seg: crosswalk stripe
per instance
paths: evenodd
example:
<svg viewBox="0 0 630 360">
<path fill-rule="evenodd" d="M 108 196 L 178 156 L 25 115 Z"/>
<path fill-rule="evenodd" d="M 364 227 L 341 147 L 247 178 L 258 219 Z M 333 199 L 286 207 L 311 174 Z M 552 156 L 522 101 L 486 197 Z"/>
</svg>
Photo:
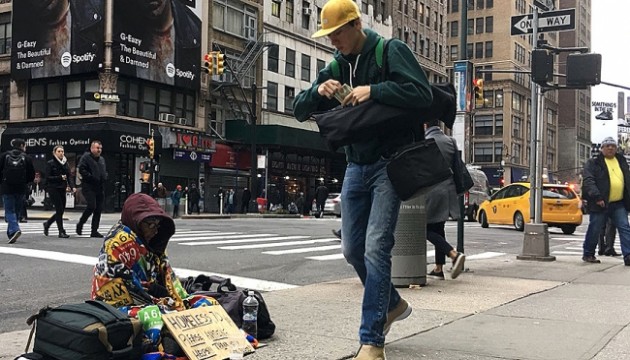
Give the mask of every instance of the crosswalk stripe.
<svg viewBox="0 0 630 360">
<path fill-rule="evenodd" d="M 479 254 L 467 255 L 466 258 L 468 260 L 474 260 L 487 259 L 495 257 L 497 257 L 505 255 L 505 253 L 495 252 L 485 252 Z"/>
<path fill-rule="evenodd" d="M 209 235 L 214 236 L 219 235 L 219 234 L 223 236 L 226 235 L 235 235 L 244 234 L 240 232 L 230 232 L 218 233 L 214 232 L 216 233 L 206 233 L 205 235 L 203 234 L 177 234 L 173 235 L 173 238 L 184 238 L 188 237 L 192 235 L 197 236 L 202 236 Z M 195 239 L 198 237 L 193 237 L 195 238 L 191 238 L 191 239 Z"/>
<path fill-rule="evenodd" d="M 230 235 L 210 236 L 196 237 L 176 238 L 172 238 L 170 241 L 178 242 L 189 241 L 217 240 L 222 239 L 231 239 L 248 238 L 252 238 L 266 236 L 278 236 L 275 234 L 253 234 L 231 233 L 237 235 Z"/>
<path fill-rule="evenodd" d="M 575 237 L 550 237 L 550 240 L 565 241 L 581 241 L 585 240 L 583 238 Z"/>
<path fill-rule="evenodd" d="M 329 239 L 318 239 L 316 240 L 310 240 L 296 241 L 276 243 L 264 244 L 259 244 L 241 245 L 233 246 L 219 247 L 219 249 L 226 250 L 232 250 L 251 249 L 262 248 L 287 246 L 302 245 L 320 243 L 333 241 Z"/>
<path fill-rule="evenodd" d="M 344 259 L 344 255 L 340 253 L 339 254 L 335 254 L 325 255 L 318 256 L 306 257 L 306 259 L 321 261 L 339 260 Z"/>
<path fill-rule="evenodd" d="M 341 248 L 341 245 L 332 245 L 315 247 L 299 248 L 285 250 L 267 251 L 261 252 L 264 254 L 274 255 L 295 254 L 311 252 L 325 251 L 339 249 Z"/>
<path fill-rule="evenodd" d="M 559 255 L 575 255 L 582 256 L 583 254 L 582 252 L 570 251 L 554 251 L 550 253 L 552 254 Z"/>
<path fill-rule="evenodd" d="M 173 238 L 177 238 L 193 236 L 206 236 L 210 235 L 227 234 L 225 235 L 232 234 L 240 234 L 242 233 L 234 232 L 222 233 L 219 231 L 206 231 L 202 232 L 177 232 L 171 237 Z"/>
<path fill-rule="evenodd" d="M 298 239 L 302 239 L 311 238 L 308 236 L 299 236 L 283 236 L 266 238 L 254 239 L 246 239 L 224 240 L 210 241 L 182 242 L 177 244 L 182 245 L 195 246 L 204 245 L 216 245 L 237 243 L 254 242 L 274 241 L 285 240 Z"/>
</svg>

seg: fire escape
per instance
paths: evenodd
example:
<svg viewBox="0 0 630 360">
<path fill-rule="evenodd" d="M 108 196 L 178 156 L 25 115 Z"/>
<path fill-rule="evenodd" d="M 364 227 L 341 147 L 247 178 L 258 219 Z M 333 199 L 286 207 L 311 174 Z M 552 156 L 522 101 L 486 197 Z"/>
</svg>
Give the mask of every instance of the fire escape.
<svg viewBox="0 0 630 360">
<path fill-rule="evenodd" d="M 247 41 L 246 46 L 239 56 L 235 58 L 228 55 L 225 59 L 226 77 L 224 74 L 226 81 L 216 81 L 214 78 L 211 84 L 212 92 L 223 99 L 226 106 L 226 111 L 233 115 L 232 119 L 242 119 L 250 122 L 251 116 L 256 109 L 252 109 L 250 104 L 251 92 L 249 87 L 245 88 L 244 80 L 248 73 L 254 68 L 257 61 L 267 47 L 277 45 L 271 42 L 265 41 L 265 32 L 259 36 L 257 40 L 251 40 Z M 225 52 L 219 45 L 214 44 L 213 50 L 218 51 Z M 225 117 L 223 119 L 230 119 Z"/>
</svg>

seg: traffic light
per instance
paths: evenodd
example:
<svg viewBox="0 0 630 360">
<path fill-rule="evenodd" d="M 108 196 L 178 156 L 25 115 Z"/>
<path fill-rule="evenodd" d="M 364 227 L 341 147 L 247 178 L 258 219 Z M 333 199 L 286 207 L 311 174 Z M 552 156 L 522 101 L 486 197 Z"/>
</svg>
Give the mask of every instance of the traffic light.
<svg viewBox="0 0 630 360">
<path fill-rule="evenodd" d="M 147 141 L 149 156 L 150 159 L 154 159 L 155 151 L 154 147 L 155 145 L 154 139 L 153 138 L 149 138 Z"/>
<path fill-rule="evenodd" d="M 225 54 L 221 53 L 222 52 L 217 52 L 216 55 L 216 74 L 218 75 L 222 75 L 224 72 L 224 66 Z"/>
<path fill-rule="evenodd" d="M 534 82 L 540 85 L 546 85 L 548 83 L 553 81 L 554 55 L 546 50 L 540 49 L 536 49 L 532 51 L 531 75 Z"/>
<path fill-rule="evenodd" d="M 204 61 L 203 69 L 205 73 L 213 74 L 213 62 L 214 52 L 210 52 L 205 54 L 203 59 Z"/>
<path fill-rule="evenodd" d="M 505 184 L 505 180 L 503 175 L 502 174 L 499 178 L 499 183 L 500 187 L 504 187 Z"/>
<path fill-rule="evenodd" d="M 142 161 L 144 162 L 140 162 L 139 167 L 140 172 L 145 173 L 151 172 L 150 171 L 150 162 L 148 161 Z"/>
<path fill-rule="evenodd" d="M 484 92 L 483 87 L 484 80 L 480 78 L 473 80 L 473 84 L 475 97 L 475 103 L 476 107 L 482 107 L 484 103 L 483 90 Z"/>
</svg>

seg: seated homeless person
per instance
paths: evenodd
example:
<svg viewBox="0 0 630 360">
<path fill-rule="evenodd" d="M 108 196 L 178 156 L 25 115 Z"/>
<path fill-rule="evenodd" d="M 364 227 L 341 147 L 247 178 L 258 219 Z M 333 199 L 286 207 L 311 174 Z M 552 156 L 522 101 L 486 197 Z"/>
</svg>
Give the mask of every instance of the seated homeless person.
<svg viewBox="0 0 630 360">
<path fill-rule="evenodd" d="M 386 136 L 370 138 L 345 146 L 347 165 L 341 193 L 342 231 L 342 251 L 346 259 L 354 268 L 364 287 L 361 320 L 359 332 L 360 347 L 354 359 L 367 360 L 385 360 L 385 336 L 394 322 L 407 318 L 412 310 L 410 305 L 402 298 L 391 282 L 391 252 L 394 245 L 394 232 L 401 203 L 386 172 L 388 161 L 383 156 L 412 140 L 411 130 Z M 341 104 L 335 98 L 345 83 L 353 89 L 341 101 L 342 106 L 359 104 L 371 99 L 384 104 L 401 108 L 414 109 L 430 108 L 433 99 L 431 88 L 423 70 L 407 45 L 398 39 L 390 39 L 383 55 L 388 60 L 383 74 L 377 62 L 376 52 L 380 37 L 377 33 L 363 27 L 360 10 L 353 0 L 329 0 L 321 10 L 321 29 L 311 37 L 327 37 L 336 49 L 334 57 L 339 67 L 339 78 L 336 79 L 330 64 L 320 71 L 316 80 L 311 86 L 298 94 L 293 102 L 296 119 L 302 122 L 308 119 L 313 112 L 329 110 Z"/>
<path fill-rule="evenodd" d="M 110 229 L 106 236 L 95 267 L 91 295 L 92 299 L 104 301 L 126 313 L 141 320 L 145 333 L 145 343 L 150 351 L 158 349 L 162 339 L 160 333 L 163 323 L 160 313 L 183 310 L 200 306 L 219 304 L 212 298 L 187 294 L 172 269 L 166 254 L 166 247 L 175 230 L 174 220 L 164 212 L 155 199 L 146 194 L 136 193 L 128 197 L 124 204 L 121 215 L 121 220 Z"/>
</svg>

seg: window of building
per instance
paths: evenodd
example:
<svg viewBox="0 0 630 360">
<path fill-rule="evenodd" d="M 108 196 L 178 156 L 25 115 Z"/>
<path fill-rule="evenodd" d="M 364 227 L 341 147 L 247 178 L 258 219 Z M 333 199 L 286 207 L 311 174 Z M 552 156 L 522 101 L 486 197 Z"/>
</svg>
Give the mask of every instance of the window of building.
<svg viewBox="0 0 630 360">
<path fill-rule="evenodd" d="M 267 94 L 266 109 L 269 110 L 277 111 L 278 107 L 278 84 L 274 82 L 267 82 L 267 90 L 266 88 Z"/>
<path fill-rule="evenodd" d="M 361 6 L 361 12 L 365 14 L 368 14 L 368 4 L 367 0 L 363 0 L 360 2 Z"/>
<path fill-rule="evenodd" d="M 483 44 L 482 42 L 479 42 L 475 43 L 475 58 L 479 59 L 484 57 L 483 49 Z"/>
<path fill-rule="evenodd" d="M 513 92 L 512 95 L 512 109 L 516 110 L 517 111 L 523 111 L 523 105 L 522 105 L 524 97 L 522 95 L 515 92 Z"/>
<path fill-rule="evenodd" d="M 286 0 L 286 21 L 291 24 L 294 23 L 294 4 L 293 0 Z"/>
<path fill-rule="evenodd" d="M 174 114 L 177 119 L 185 119 L 185 122 L 178 121 L 181 125 L 195 126 L 196 97 L 194 92 L 178 88 L 162 85 L 156 87 L 152 82 L 144 82 L 143 80 L 123 78 L 119 77 L 117 92 L 121 95 L 121 101 L 117 107 L 117 114 L 126 116 L 143 118 L 153 120 L 157 120 L 160 113 L 165 113 Z M 94 86 L 98 85 L 97 81 Z"/>
<path fill-rule="evenodd" d="M 474 148 L 474 162 L 492 162 L 493 160 L 492 143 L 475 143 Z"/>
<path fill-rule="evenodd" d="M 555 131 L 553 131 L 553 129 L 548 128 L 547 131 L 547 146 L 555 148 Z"/>
<path fill-rule="evenodd" d="M 512 152 L 511 157 L 510 159 L 512 163 L 516 164 L 520 164 L 520 162 L 522 147 L 520 144 L 516 143 L 512 143 Z"/>
<path fill-rule="evenodd" d="M 521 117 L 516 116 L 512 116 L 513 122 L 513 126 L 512 133 L 513 137 L 518 138 L 523 138 L 524 135 L 522 127 L 523 121 Z"/>
<path fill-rule="evenodd" d="M 412 40 L 411 38 L 412 46 L 412 50 L 415 52 L 417 52 L 417 36 L 418 36 L 416 31 L 413 31 L 412 34 Z"/>
<path fill-rule="evenodd" d="M 142 117 L 152 119 L 150 118 L 155 118 L 156 109 L 157 101 L 157 87 L 146 85 L 143 89 L 143 94 L 142 99 L 143 97 L 142 110 Z"/>
<path fill-rule="evenodd" d="M 0 54 L 6 54 L 10 53 L 12 44 L 11 16 L 11 12 L 0 14 Z"/>
<path fill-rule="evenodd" d="M 302 10 L 303 8 L 302 15 L 302 28 L 306 29 L 310 29 L 310 24 L 311 16 L 308 12 L 310 9 L 310 3 L 307 1 L 303 1 L 302 4 Z"/>
<path fill-rule="evenodd" d="M 451 45 L 450 48 L 450 60 L 452 61 L 457 60 L 459 55 L 458 52 L 458 46 L 456 45 Z"/>
<path fill-rule="evenodd" d="M 316 65 L 316 70 L 318 74 L 322 69 L 324 69 L 326 65 L 326 64 L 324 60 L 318 59 L 317 58 Z"/>
<path fill-rule="evenodd" d="M 214 108 L 213 109 L 209 103 L 207 107 L 209 110 L 207 116 L 208 126 L 212 131 L 211 136 L 217 136 L 215 135 L 224 136 L 223 130 L 223 126 L 222 115 L 221 109 Z"/>
<path fill-rule="evenodd" d="M 454 21 L 450 23 L 450 37 L 459 37 L 459 23 L 458 21 Z"/>
<path fill-rule="evenodd" d="M 488 108 L 492 108 L 494 104 L 493 97 L 493 91 L 491 90 L 484 90 L 483 92 L 484 102 L 484 106 L 482 107 Z"/>
<path fill-rule="evenodd" d="M 480 34 L 484 32 L 484 18 L 477 18 L 476 21 L 476 34 Z"/>
<path fill-rule="evenodd" d="M 301 56 L 301 80 L 310 82 L 311 80 L 311 57 L 307 55 L 303 54 Z"/>
<path fill-rule="evenodd" d="M 272 1 L 271 14 L 273 16 L 279 18 L 280 16 L 280 7 L 281 3 L 280 2 Z"/>
<path fill-rule="evenodd" d="M 495 156 L 494 161 L 497 162 L 501 161 L 503 157 L 503 143 L 501 142 L 495 142 L 494 145 L 494 154 Z M 506 150 L 507 152 L 507 147 Z"/>
<path fill-rule="evenodd" d="M 468 43 L 467 46 L 467 58 L 469 59 L 473 58 L 473 45 L 472 43 Z"/>
<path fill-rule="evenodd" d="M 424 10 L 425 5 L 423 3 L 419 3 L 421 4 L 418 7 L 418 14 L 420 23 L 424 24 L 425 23 Z"/>
<path fill-rule="evenodd" d="M 496 114 L 495 117 L 495 135 L 503 135 L 503 114 Z"/>
<path fill-rule="evenodd" d="M 213 27 L 236 36 L 252 39 L 257 39 L 257 11 L 255 8 L 236 0 L 213 0 Z"/>
<path fill-rule="evenodd" d="M 474 33 L 474 19 L 468 19 L 467 22 L 467 35 L 473 35 Z"/>
<path fill-rule="evenodd" d="M 493 57 L 493 42 L 491 41 L 486 41 L 485 44 L 485 56 L 486 58 L 490 58 Z"/>
<path fill-rule="evenodd" d="M 85 91 L 98 91 L 98 79 L 91 79 L 71 78 L 69 77 L 64 79 L 52 79 L 32 80 L 29 84 L 29 97 L 28 116 L 32 118 L 45 117 L 51 117 L 69 115 L 78 115 L 98 112 L 98 104 L 93 101 L 85 101 Z M 8 98 L 3 102 L 4 110 L 8 115 Z"/>
<path fill-rule="evenodd" d="M 467 0 L 468 2 L 468 11 L 470 11 L 474 9 L 474 2 L 475 4 L 474 0 Z M 484 0 L 480 0 L 478 1 L 482 1 Z"/>
<path fill-rule="evenodd" d="M 427 27 L 431 26 L 431 9 L 428 5 L 426 8 L 425 17 L 425 22 Z"/>
<path fill-rule="evenodd" d="M 484 0 L 478 0 L 477 3 L 477 9 L 484 9 Z"/>
<path fill-rule="evenodd" d="M 267 69 L 273 72 L 278 73 L 279 55 L 279 46 L 270 46 L 268 49 Z"/>
<path fill-rule="evenodd" d="M 493 0 L 486 0 L 486 8 L 488 9 L 493 8 Z"/>
<path fill-rule="evenodd" d="M 436 62 L 438 61 L 438 46 L 437 42 L 434 42 L 433 45 L 433 61 Z"/>
<path fill-rule="evenodd" d="M 451 0 L 451 11 L 452 13 L 456 13 L 459 12 L 459 4 L 460 0 Z"/>
<path fill-rule="evenodd" d="M 295 55 L 296 55 L 295 51 L 290 49 L 286 49 L 285 71 L 285 75 L 289 77 L 294 78 L 295 76 Z"/>
<path fill-rule="evenodd" d="M 293 101 L 295 97 L 295 88 L 286 86 L 285 89 L 285 96 L 284 100 L 285 106 L 285 111 L 291 113 L 293 112 Z"/>
<path fill-rule="evenodd" d="M 443 64 L 443 47 L 444 46 L 440 45 L 438 47 L 438 54 L 439 54 L 438 58 L 438 62 L 439 64 Z"/>
<path fill-rule="evenodd" d="M 488 33 L 493 33 L 493 17 L 491 16 L 485 18 L 485 32 Z"/>
<path fill-rule="evenodd" d="M 475 115 L 475 127 L 474 131 L 476 136 L 481 135 L 493 135 L 493 120 L 492 115 Z"/>
<path fill-rule="evenodd" d="M 515 43 L 515 52 L 514 56 L 515 60 L 519 61 L 519 62 L 524 64 L 525 62 L 525 52 L 526 54 L 525 48 L 520 45 L 517 43 Z"/>
</svg>

